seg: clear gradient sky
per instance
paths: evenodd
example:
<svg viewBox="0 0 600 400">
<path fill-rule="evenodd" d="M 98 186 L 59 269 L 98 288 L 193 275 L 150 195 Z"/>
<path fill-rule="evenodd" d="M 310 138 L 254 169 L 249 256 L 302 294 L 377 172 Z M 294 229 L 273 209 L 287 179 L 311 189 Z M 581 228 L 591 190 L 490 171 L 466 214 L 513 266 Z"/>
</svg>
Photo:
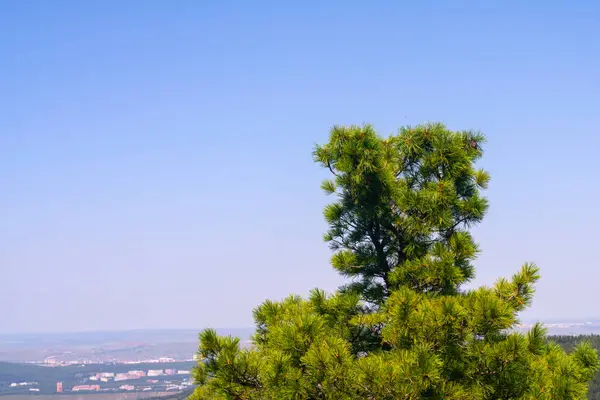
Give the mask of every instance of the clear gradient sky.
<svg viewBox="0 0 600 400">
<path fill-rule="evenodd" d="M 370 122 L 386 136 L 401 125 L 440 120 L 454 129 L 478 129 L 489 136 L 483 165 L 492 175 L 489 216 L 474 233 L 482 248 L 475 284 L 487 284 L 516 272 L 524 261 L 536 261 L 543 271 L 536 300 L 524 318 L 600 317 L 600 267 L 597 256 L 600 194 L 600 3 L 596 1 L 270 1 L 36 1 L 4 0 L 0 4 L 0 332 L 63 331 L 164 328 L 241 327 L 252 325 L 251 309 L 266 298 L 279 299 L 292 292 L 305 295 L 313 286 L 333 290 L 342 282 L 328 265 L 329 251 L 323 240 L 322 208 L 328 200 L 318 187 L 325 174 L 310 158 L 314 143 L 325 142 L 331 125 Z"/>
</svg>

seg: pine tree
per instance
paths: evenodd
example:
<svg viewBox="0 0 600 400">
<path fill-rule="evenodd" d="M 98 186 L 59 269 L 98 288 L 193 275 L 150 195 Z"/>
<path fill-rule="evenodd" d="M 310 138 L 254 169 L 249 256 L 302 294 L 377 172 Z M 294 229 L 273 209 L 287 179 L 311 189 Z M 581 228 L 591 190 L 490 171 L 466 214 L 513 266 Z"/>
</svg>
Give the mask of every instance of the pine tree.
<svg viewBox="0 0 600 400">
<path fill-rule="evenodd" d="M 441 123 L 402 128 L 397 135 L 382 139 L 371 126 L 333 127 L 328 144 L 316 147 L 313 158 L 333 174 L 321 187 L 338 198 L 324 210 L 329 229 L 325 236 L 333 251 L 332 266 L 349 279 L 349 283 L 331 295 L 315 289 L 307 299 L 293 295 L 280 302 L 266 301 L 255 310 L 256 331 L 251 349 L 242 349 L 237 338 L 217 336 L 212 329 L 200 333 L 199 362 L 194 375 L 199 386 L 193 398 L 205 399 L 585 399 L 588 383 L 599 367 L 598 356 L 589 344 L 581 344 L 569 355 L 547 339 L 544 328 L 537 324 L 526 334 L 515 331 L 519 313 L 531 304 L 539 270 L 534 264 L 526 264 L 509 280 L 500 278 L 494 286 L 465 291 L 462 286 L 475 276 L 473 264 L 479 249 L 467 229 L 482 220 L 489 204 L 481 194 L 488 184 L 489 174 L 474 166 L 482 156 L 483 134 L 450 131 Z"/>
<path fill-rule="evenodd" d="M 382 140 L 371 127 L 333 127 L 328 145 L 318 146 L 314 154 L 317 161 L 331 170 L 335 179 L 323 181 L 322 188 L 329 194 L 338 194 L 338 201 L 325 208 L 325 217 L 330 227 L 325 237 L 335 252 L 331 265 L 347 277 L 355 278 L 348 288 L 362 292 L 366 299 L 376 302 L 384 300 L 392 289 L 399 286 L 407 286 L 419 291 L 446 294 L 456 293 L 459 286 L 473 277 L 473 268 L 470 262 L 478 249 L 465 228 L 481 221 L 487 209 L 487 201 L 479 194 L 479 189 L 487 186 L 489 176 L 485 171 L 474 169 L 474 163 L 483 155 L 480 147 L 484 139 L 482 135 L 469 132 L 450 132 L 441 124 L 401 129 L 399 135 Z"/>
</svg>

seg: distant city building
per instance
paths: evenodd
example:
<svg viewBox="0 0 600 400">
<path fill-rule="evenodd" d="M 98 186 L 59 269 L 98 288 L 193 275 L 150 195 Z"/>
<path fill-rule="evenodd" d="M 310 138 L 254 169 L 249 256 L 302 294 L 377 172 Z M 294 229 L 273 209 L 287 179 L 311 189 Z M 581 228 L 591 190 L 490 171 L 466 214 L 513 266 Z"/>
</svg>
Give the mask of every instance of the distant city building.
<svg viewBox="0 0 600 400">
<path fill-rule="evenodd" d="M 11 382 L 10 387 L 25 386 L 31 386 L 39 384 L 36 382 L 20 382 L 18 383 L 12 383 Z"/>
<path fill-rule="evenodd" d="M 114 380 L 115 382 L 127 380 L 129 379 L 129 375 L 126 373 L 118 373 L 114 378 Z"/>
<path fill-rule="evenodd" d="M 149 370 L 147 375 L 148 377 L 153 376 L 158 376 L 163 375 L 163 370 Z"/>
<path fill-rule="evenodd" d="M 111 379 L 115 377 L 115 373 L 113 372 L 105 372 L 101 373 L 97 373 L 89 378 L 90 380 L 95 381 L 99 380 L 103 382 L 107 382 Z"/>
<path fill-rule="evenodd" d="M 131 391 L 135 389 L 136 388 L 132 385 L 123 385 L 119 387 L 122 390 Z"/>
<path fill-rule="evenodd" d="M 171 375 L 175 375 L 177 374 L 177 370 L 173 369 L 166 369 L 165 372 L 165 374 L 170 376 Z"/>
<path fill-rule="evenodd" d="M 72 388 L 72 391 L 98 391 L 100 390 L 100 386 L 98 385 L 77 385 Z"/>
<path fill-rule="evenodd" d="M 57 382 L 56 387 L 57 394 L 58 393 L 62 393 L 63 391 L 63 386 L 62 382 Z"/>
<path fill-rule="evenodd" d="M 126 373 L 120 373 L 116 374 L 114 379 L 115 381 L 132 380 L 139 379 L 146 376 L 146 373 L 143 371 L 129 371 Z"/>
</svg>

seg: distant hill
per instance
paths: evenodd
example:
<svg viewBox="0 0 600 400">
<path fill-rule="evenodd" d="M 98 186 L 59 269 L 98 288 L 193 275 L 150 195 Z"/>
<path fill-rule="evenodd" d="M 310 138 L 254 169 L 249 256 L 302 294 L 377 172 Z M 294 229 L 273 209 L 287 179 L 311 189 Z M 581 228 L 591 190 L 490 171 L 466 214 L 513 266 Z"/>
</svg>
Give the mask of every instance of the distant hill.
<svg viewBox="0 0 600 400">
<path fill-rule="evenodd" d="M 141 330 L 117 332 L 99 332 L 31 334 L 0 334 L 0 361 L 16 362 L 41 361 L 49 357 L 57 357 L 64 360 L 121 361 L 144 360 L 161 357 L 169 357 L 177 359 L 191 359 L 196 351 L 198 344 L 198 335 L 201 330 L 189 330 Z M 253 332 L 253 329 L 242 328 L 234 329 L 216 329 L 222 335 L 232 335 L 247 341 Z"/>
<path fill-rule="evenodd" d="M 156 397 L 152 397 L 144 399 L 145 400 L 184 400 L 188 398 L 193 392 L 195 388 L 191 388 L 182 392 L 171 395 L 165 396 Z"/>
<path fill-rule="evenodd" d="M 75 380 L 71 377 L 76 373 L 71 369 L 62 371 L 57 368 L 52 368 L 26 364 L 17 364 L 4 362 L 0 362 L 0 392 L 5 391 L 12 382 L 29 382 L 34 381 L 40 383 L 39 387 L 42 392 L 48 393 L 55 392 L 56 382 L 64 379 L 67 381 Z"/>
<path fill-rule="evenodd" d="M 0 362 L 0 385 L 4 382 L 11 382 L 28 380 L 26 378 L 37 377 L 48 374 L 51 377 L 54 368 L 47 368 L 35 365 L 19 364 L 4 362 Z"/>
<path fill-rule="evenodd" d="M 541 321 L 548 331 L 549 335 L 558 336 L 571 335 L 575 336 L 584 335 L 596 335 L 600 334 L 600 320 L 595 319 L 583 320 L 566 320 L 547 320 Z M 527 321 L 520 326 L 520 330 L 524 331 L 528 331 L 536 321 Z"/>
</svg>

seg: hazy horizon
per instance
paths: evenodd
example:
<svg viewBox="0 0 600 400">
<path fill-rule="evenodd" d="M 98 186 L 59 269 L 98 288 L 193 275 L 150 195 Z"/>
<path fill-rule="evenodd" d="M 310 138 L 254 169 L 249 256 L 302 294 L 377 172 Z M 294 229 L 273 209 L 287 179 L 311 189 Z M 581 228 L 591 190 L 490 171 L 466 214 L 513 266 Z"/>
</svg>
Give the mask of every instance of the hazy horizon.
<svg viewBox="0 0 600 400">
<path fill-rule="evenodd" d="M 16 336 L 52 336 L 71 335 L 104 334 L 153 333 L 186 332 L 198 334 L 205 329 L 214 329 L 221 335 L 229 335 L 231 334 L 235 336 L 240 333 L 255 333 L 255 326 L 232 326 L 228 327 L 210 326 L 195 328 L 155 328 L 133 329 L 97 330 L 63 331 L 52 331 L 46 332 L 42 331 L 20 332 L 4 332 L 0 331 L 0 338 Z M 536 322 L 540 322 L 544 324 L 569 323 L 592 321 L 600 321 L 600 316 L 595 317 L 581 318 L 573 318 L 567 317 L 563 318 L 537 319 L 521 319 L 520 324 L 531 324 Z"/>
<path fill-rule="evenodd" d="M 598 279 L 594 232 L 600 221 L 597 152 L 600 143 L 597 89 L 600 85 L 600 3 L 589 0 L 570 5 L 542 2 L 382 3 L 314 2 L 292 3 L 242 2 L 204 3 L 187 0 L 176 2 L 49 2 L 37 1 L 0 3 L 0 114 L 0 186 L 0 264 L 2 271 L 0 332 L 115 331 L 154 328 L 192 329 L 215 326 L 252 326 L 252 309 L 266 299 L 279 300 L 292 293 L 305 295 L 315 286 L 333 292 L 343 281 L 329 265 L 330 251 L 322 238 L 326 228 L 321 211 L 330 200 L 320 190 L 321 180 L 329 175 L 311 160 L 314 144 L 326 142 L 331 125 L 370 122 L 385 136 L 403 125 L 442 120 L 452 129 L 478 129 L 489 137 L 481 165 L 491 173 L 489 214 L 472 232 L 482 249 L 472 287 L 513 275 L 527 260 L 538 263 L 542 277 L 532 307 L 522 315 L 523 320 L 600 315 L 593 307 Z"/>
<path fill-rule="evenodd" d="M 70 331 L 52 331 L 46 332 L 42 331 L 20 332 L 0 332 L 0 337 L 15 336 L 23 335 L 27 336 L 44 335 L 63 335 L 67 334 L 71 335 L 88 334 L 136 333 L 140 332 L 151 332 L 155 333 L 164 332 L 194 332 L 199 333 L 203 330 L 209 328 L 218 331 L 249 331 L 254 330 L 253 326 L 242 327 L 244 326 L 236 327 L 221 327 L 205 326 L 207 327 L 193 328 L 154 328 L 138 329 L 92 330 Z"/>
</svg>

